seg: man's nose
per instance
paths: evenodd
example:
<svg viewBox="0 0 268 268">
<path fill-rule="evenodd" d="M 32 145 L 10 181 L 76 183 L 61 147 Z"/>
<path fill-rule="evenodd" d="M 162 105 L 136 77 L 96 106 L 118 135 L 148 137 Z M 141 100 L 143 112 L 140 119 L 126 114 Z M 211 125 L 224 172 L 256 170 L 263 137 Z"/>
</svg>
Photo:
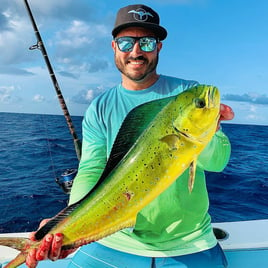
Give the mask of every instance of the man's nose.
<svg viewBox="0 0 268 268">
<path fill-rule="evenodd" d="M 141 55 L 143 53 L 141 49 L 140 48 L 139 42 L 137 39 L 133 47 L 132 52 L 133 53 L 136 55 Z"/>
</svg>

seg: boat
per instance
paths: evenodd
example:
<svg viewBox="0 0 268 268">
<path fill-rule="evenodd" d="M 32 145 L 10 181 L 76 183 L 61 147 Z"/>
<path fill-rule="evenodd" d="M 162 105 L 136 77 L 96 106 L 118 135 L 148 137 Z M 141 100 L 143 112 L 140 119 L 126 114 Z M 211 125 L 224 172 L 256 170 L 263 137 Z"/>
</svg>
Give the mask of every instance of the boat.
<svg viewBox="0 0 268 268">
<path fill-rule="evenodd" d="M 228 268 L 251 268 L 255 267 L 264 268 L 268 267 L 268 219 L 263 220 L 258 220 L 244 221 L 230 222 L 214 223 L 213 225 L 215 234 L 220 244 L 224 251 L 228 261 Z"/>
<path fill-rule="evenodd" d="M 228 264 L 228 268 L 251 268 L 253 267 L 264 268 L 268 267 L 268 219 L 255 219 L 257 220 L 227 222 L 213 223 L 214 232 L 217 238 L 219 243 L 223 249 L 227 258 Z M 47 56 L 44 46 L 33 18 L 27 1 L 25 0 L 26 7 L 28 11 L 37 37 L 38 43 L 29 49 L 39 49 L 46 55 L 45 59 L 57 93 L 57 95 L 61 97 L 60 102 L 64 104 L 62 107 L 71 133 L 73 137 L 74 142 L 78 159 L 80 158 L 81 152 L 81 144 L 74 130 L 70 116 L 59 88 L 53 71 Z M 67 169 L 60 177 L 55 179 L 57 184 L 61 187 L 63 191 L 67 194 L 69 193 L 72 185 L 72 181 L 77 171 L 76 169 Z M 8 247 L 0 246 L 0 268 L 4 267 L 9 261 L 15 258 L 19 251 Z M 55 267 L 59 268 L 63 268 L 67 267 L 75 253 L 73 253 L 66 258 L 55 262 L 48 260 L 39 262 L 38 268 L 51 268 Z M 0 234 L 0 237 L 28 237 L 30 233 L 26 232 L 21 233 L 8 233 Z M 20 266 L 21 267 L 22 268 L 27 266 L 24 264 Z"/>
<path fill-rule="evenodd" d="M 228 263 L 228 268 L 254 268 L 252 267 L 264 268 L 268 267 L 268 218 L 263 220 L 240 221 L 234 222 L 229 222 L 213 223 L 214 232 L 218 240 L 226 255 Z M 75 253 L 73 253 L 64 259 L 54 262 L 47 260 L 39 262 L 38 268 L 66 268 L 71 261 Z M 18 254 L 18 251 L 7 247 L 0 246 L 0 268 L 1 268 Z M 18 233 L 0 234 L 0 237 L 28 237 L 29 233 Z M 26 267 L 24 263 L 21 267 L 21 268 Z"/>
</svg>

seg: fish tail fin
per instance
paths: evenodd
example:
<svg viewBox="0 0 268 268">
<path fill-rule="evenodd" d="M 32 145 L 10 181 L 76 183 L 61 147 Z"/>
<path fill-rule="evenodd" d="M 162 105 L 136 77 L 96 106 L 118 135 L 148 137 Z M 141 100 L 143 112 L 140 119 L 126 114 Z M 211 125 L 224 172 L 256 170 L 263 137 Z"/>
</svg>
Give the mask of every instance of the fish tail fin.
<svg viewBox="0 0 268 268">
<path fill-rule="evenodd" d="M 21 264 L 25 262 L 27 253 L 31 248 L 31 244 L 35 243 L 29 239 L 25 238 L 7 237 L 1 237 L 0 240 L 0 245 L 3 246 L 11 247 L 12 248 L 21 251 L 16 257 L 16 258 L 9 262 L 4 268 L 15 268 L 19 266 Z"/>
<path fill-rule="evenodd" d="M 196 160 L 194 160 L 190 165 L 189 173 L 188 188 L 189 192 L 191 193 L 193 189 L 194 185 L 195 178 L 196 168 Z"/>
<path fill-rule="evenodd" d="M 26 257 L 23 253 L 19 253 L 21 254 L 18 254 L 15 258 L 2 268 L 15 268 L 22 264 L 26 261 Z"/>
<path fill-rule="evenodd" d="M 26 248 L 27 245 L 31 244 L 31 240 L 27 238 L 11 237 L 0 237 L 0 244 L 1 246 L 5 246 L 13 248 L 17 250 L 22 251 Z"/>
</svg>

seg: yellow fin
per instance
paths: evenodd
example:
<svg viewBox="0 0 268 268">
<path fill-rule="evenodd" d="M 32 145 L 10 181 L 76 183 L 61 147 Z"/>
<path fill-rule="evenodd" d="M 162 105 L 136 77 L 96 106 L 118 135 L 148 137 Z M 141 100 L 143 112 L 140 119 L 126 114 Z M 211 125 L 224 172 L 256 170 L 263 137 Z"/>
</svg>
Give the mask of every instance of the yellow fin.
<svg viewBox="0 0 268 268">
<path fill-rule="evenodd" d="M 164 137 L 160 139 L 160 141 L 165 142 L 171 150 L 177 150 L 178 148 L 177 144 L 179 140 L 180 139 L 178 135 L 172 134 L 165 136 Z"/>
<path fill-rule="evenodd" d="M 19 265 L 24 263 L 26 259 L 26 255 L 22 253 L 18 254 L 20 255 L 17 255 L 15 259 L 14 259 L 5 266 L 3 267 L 6 268 L 14 268 L 19 267 Z"/>
<path fill-rule="evenodd" d="M 189 167 L 189 173 L 188 188 L 190 193 L 192 192 L 194 185 L 195 178 L 196 168 L 196 159 L 192 161 Z"/>
</svg>

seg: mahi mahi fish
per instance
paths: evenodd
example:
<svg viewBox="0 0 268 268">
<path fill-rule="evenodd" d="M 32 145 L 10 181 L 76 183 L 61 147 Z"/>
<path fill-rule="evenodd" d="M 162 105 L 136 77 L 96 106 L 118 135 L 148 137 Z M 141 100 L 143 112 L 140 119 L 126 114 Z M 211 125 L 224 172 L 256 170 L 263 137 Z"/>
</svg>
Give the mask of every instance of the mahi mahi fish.
<svg viewBox="0 0 268 268">
<path fill-rule="evenodd" d="M 184 91 L 178 95 L 146 103 L 135 108 L 126 116 L 116 138 L 105 168 L 98 182 L 90 192 L 79 201 L 67 207 L 60 212 L 36 232 L 35 237 L 37 241 L 32 241 L 26 238 L 0 238 L 0 245 L 11 247 L 22 252 L 4 267 L 16 267 L 24 262 L 29 251 L 33 248 L 37 248 L 40 244 L 41 239 L 48 233 L 55 234 L 61 232 L 64 236 L 62 250 L 76 248 L 100 239 L 124 228 L 135 226 L 136 217 L 139 211 L 166 189 L 189 167 L 189 182 L 188 186 L 190 193 L 194 186 L 195 169 L 197 157 L 213 137 L 216 130 L 219 117 L 220 95 L 217 87 L 205 85 L 198 85 Z"/>
</svg>

